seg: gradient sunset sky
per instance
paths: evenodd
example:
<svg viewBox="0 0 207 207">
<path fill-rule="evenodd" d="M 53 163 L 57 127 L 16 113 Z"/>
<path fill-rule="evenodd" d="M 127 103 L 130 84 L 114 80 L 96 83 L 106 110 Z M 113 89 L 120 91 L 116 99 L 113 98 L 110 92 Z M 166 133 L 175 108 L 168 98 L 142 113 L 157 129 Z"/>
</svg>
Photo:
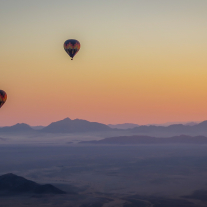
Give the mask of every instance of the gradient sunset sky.
<svg viewBox="0 0 207 207">
<path fill-rule="evenodd" d="M 12 125 L 18 123 L 26 123 L 32 125 L 47 125 L 54 121 L 60 120 L 68 117 L 72 119 L 79 118 L 109 124 L 123 123 L 152 124 L 157 123 L 199 121 L 207 120 L 207 0 L 201 0 L 72 0 L 0 0 L 0 89 L 6 91 L 8 95 L 7 101 L 0 110 L 0 126 Z M 81 44 L 81 49 L 72 62 L 62 47 L 66 39 L 78 39 Z"/>
</svg>

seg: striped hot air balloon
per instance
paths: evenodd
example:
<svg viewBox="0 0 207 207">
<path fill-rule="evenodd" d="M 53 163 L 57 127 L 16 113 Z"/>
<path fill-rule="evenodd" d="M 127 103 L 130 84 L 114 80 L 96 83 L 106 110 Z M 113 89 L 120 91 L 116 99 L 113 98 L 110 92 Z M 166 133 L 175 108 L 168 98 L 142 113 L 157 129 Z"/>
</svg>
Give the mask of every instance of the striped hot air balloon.
<svg viewBox="0 0 207 207">
<path fill-rule="evenodd" d="M 1 90 L 0 91 L 0 109 L 6 101 L 7 99 L 7 95 L 5 91 Z"/>
<path fill-rule="evenodd" d="M 67 53 L 71 58 L 72 61 L 74 59 L 72 58 L 76 55 L 80 48 L 80 42 L 74 39 L 68 39 L 70 40 L 66 40 L 64 43 L 64 48 Z"/>
</svg>

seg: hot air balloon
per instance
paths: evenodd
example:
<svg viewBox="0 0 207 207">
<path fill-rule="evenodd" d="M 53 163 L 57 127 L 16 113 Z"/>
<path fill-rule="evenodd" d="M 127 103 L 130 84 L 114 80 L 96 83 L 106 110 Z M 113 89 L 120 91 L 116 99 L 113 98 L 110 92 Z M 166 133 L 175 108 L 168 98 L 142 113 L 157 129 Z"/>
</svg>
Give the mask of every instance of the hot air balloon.
<svg viewBox="0 0 207 207">
<path fill-rule="evenodd" d="M 72 58 L 76 55 L 80 48 L 80 42 L 74 39 L 68 39 L 70 40 L 66 40 L 64 43 L 64 48 L 67 53 L 71 58 L 72 61 L 74 59 Z"/>
<path fill-rule="evenodd" d="M 2 90 L 0 90 L 0 109 L 6 101 L 7 99 L 7 94 Z"/>
</svg>

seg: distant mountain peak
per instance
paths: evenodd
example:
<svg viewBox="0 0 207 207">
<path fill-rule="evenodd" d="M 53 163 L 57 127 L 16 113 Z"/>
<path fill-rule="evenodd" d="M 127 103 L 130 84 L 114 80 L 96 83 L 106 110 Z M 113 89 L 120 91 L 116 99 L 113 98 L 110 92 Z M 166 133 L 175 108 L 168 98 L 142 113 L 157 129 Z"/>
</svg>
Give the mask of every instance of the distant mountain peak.
<svg viewBox="0 0 207 207">
<path fill-rule="evenodd" d="M 17 127 L 21 126 L 24 126 L 29 127 L 27 126 L 31 127 L 27 124 L 23 123 L 18 123 L 12 126 L 19 126 Z"/>
<path fill-rule="evenodd" d="M 25 132 L 34 131 L 34 129 L 33 129 L 28 125 L 24 123 L 18 123 L 12 126 L 8 126 L 0 128 L 0 132 Z"/>
<path fill-rule="evenodd" d="M 199 126 L 207 127 L 207 120 L 206 120 L 202 122 L 201 122 L 198 124 L 196 125 Z"/>
<path fill-rule="evenodd" d="M 65 118 L 65 119 L 55 122 L 52 123 L 46 127 L 41 130 L 41 131 L 45 132 L 54 133 L 74 133 L 84 132 L 101 131 L 108 131 L 112 130 L 109 126 L 96 122 L 92 122 L 85 120 L 80 119 L 76 119 L 72 120 L 68 118 Z"/>
<path fill-rule="evenodd" d="M 63 121 L 69 121 L 70 119 L 70 121 L 72 120 L 68 117 L 62 120 Z"/>
</svg>

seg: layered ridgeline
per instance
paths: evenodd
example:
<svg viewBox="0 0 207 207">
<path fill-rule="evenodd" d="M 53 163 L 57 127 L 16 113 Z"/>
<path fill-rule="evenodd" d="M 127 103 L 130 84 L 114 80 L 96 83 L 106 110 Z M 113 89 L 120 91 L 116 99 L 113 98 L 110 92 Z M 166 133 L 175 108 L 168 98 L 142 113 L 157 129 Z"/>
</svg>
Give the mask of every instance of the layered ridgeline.
<svg viewBox="0 0 207 207">
<path fill-rule="evenodd" d="M 67 193 L 63 191 L 50 184 L 41 185 L 37 183 L 19 176 L 10 173 L 8 174 L 7 174 L 0 176 L 0 194 L 8 195 L 13 194 L 11 195 L 18 194 L 63 194 Z"/>
<path fill-rule="evenodd" d="M 175 132 L 179 134 L 186 134 L 184 133 L 193 134 L 198 134 L 207 133 L 207 121 L 203 121 L 203 122 L 196 124 L 192 125 L 176 124 L 171 125 L 167 126 L 157 126 L 153 125 L 147 126 L 145 125 L 133 128 L 132 130 L 131 128 L 131 132 L 136 133 L 173 133 Z"/>
<path fill-rule="evenodd" d="M 0 133 L 8 133 L 6 132 L 15 133 L 28 132 L 57 133 L 73 133 L 96 132 L 105 132 L 116 131 L 121 133 L 123 132 L 129 134 L 135 134 L 155 135 L 171 136 L 184 134 L 193 135 L 203 135 L 207 136 L 207 121 L 202 122 L 197 124 L 189 125 L 179 124 L 175 124 L 168 126 L 145 125 L 139 126 L 135 124 L 130 124 L 106 125 L 101 123 L 78 119 L 71 120 L 72 119 L 68 118 L 52 123 L 45 127 L 41 126 L 33 127 L 23 123 L 14 125 L 15 126 L 0 127 Z"/>
<path fill-rule="evenodd" d="M 0 128 L 0 132 L 4 133 L 11 132 L 9 133 L 28 132 L 34 132 L 53 133 L 76 133 L 89 132 L 106 131 L 110 131 L 114 130 L 112 129 L 108 126 L 107 125 L 95 122 L 90 122 L 86 120 L 77 119 L 73 120 L 69 119 L 71 118 L 66 118 L 66 119 L 51 123 L 51 124 L 45 127 L 37 126 L 39 127 L 32 127 L 28 125 L 23 123 L 21 124 L 17 124 L 13 126 L 2 127 Z"/>
<path fill-rule="evenodd" d="M 203 136 L 195 136 L 195 137 L 184 135 L 177 136 L 165 138 L 154 137 L 146 136 L 140 136 L 136 135 L 134 136 L 124 136 L 107 138 L 97 141 L 83 141 L 78 143 L 83 144 L 116 144 L 120 145 L 127 144 L 131 145 L 146 144 L 207 144 L 207 137 Z"/>
</svg>

